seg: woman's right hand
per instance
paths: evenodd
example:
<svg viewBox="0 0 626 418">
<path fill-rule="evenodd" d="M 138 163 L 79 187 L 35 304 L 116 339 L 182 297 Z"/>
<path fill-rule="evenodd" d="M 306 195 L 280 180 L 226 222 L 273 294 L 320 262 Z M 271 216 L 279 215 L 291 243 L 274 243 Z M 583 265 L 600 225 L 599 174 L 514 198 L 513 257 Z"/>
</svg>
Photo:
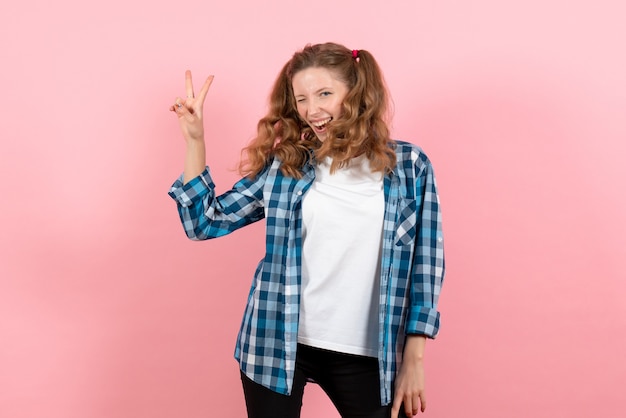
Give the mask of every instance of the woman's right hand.
<svg viewBox="0 0 626 418">
<path fill-rule="evenodd" d="M 184 138 L 187 142 L 192 141 L 204 141 L 203 110 L 204 101 L 214 77 L 212 75 L 207 78 L 197 97 L 194 94 L 191 71 L 187 70 L 185 76 L 186 99 L 176 98 L 175 104 L 170 107 L 170 111 L 175 112 L 178 118 L 179 125 Z"/>
</svg>

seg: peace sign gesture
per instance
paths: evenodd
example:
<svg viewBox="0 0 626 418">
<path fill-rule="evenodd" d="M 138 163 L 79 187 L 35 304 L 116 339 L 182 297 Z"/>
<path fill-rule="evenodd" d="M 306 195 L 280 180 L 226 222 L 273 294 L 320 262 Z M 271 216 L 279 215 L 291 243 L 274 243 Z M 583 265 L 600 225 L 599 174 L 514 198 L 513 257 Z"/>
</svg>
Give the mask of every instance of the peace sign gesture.
<svg viewBox="0 0 626 418">
<path fill-rule="evenodd" d="M 170 106 L 170 111 L 175 112 L 178 118 L 179 126 L 186 141 L 204 141 L 203 111 L 203 105 L 210 86 L 214 78 L 212 75 L 207 78 L 197 97 L 194 94 L 191 71 L 187 70 L 185 74 L 186 99 L 182 99 L 177 97 L 174 105 Z"/>
</svg>

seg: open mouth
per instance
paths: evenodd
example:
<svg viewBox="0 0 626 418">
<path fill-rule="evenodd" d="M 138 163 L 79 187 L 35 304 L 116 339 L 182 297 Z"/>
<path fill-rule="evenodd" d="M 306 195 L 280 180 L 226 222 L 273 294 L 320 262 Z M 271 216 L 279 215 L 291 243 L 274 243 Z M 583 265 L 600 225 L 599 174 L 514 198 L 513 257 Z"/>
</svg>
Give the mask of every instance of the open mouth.
<svg viewBox="0 0 626 418">
<path fill-rule="evenodd" d="M 333 118 L 329 116 L 329 118 L 319 121 L 310 123 L 313 128 L 317 133 L 321 133 L 325 132 L 327 125 L 331 122 Z"/>
</svg>

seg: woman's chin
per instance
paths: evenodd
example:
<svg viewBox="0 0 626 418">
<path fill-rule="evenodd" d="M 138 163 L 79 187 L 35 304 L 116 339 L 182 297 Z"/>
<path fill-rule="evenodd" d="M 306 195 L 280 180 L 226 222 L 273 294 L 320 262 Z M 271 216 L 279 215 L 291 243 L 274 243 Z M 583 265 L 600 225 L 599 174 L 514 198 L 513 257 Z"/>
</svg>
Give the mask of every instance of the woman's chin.
<svg viewBox="0 0 626 418">
<path fill-rule="evenodd" d="M 327 133 L 325 132 L 322 133 L 314 132 L 319 141 L 323 142 L 327 136 Z"/>
</svg>

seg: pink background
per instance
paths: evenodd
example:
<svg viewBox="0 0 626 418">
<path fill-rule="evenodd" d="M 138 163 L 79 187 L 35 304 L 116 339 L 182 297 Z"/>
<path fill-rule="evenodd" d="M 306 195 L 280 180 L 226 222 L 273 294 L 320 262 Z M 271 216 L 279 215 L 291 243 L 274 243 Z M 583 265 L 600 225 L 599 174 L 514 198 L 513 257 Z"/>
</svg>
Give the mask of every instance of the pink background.
<svg viewBox="0 0 626 418">
<path fill-rule="evenodd" d="M 221 191 L 233 184 L 240 149 L 252 137 L 274 77 L 293 51 L 310 42 L 334 41 L 373 52 L 384 70 L 395 104 L 394 137 L 420 144 L 434 161 L 443 203 L 448 272 L 441 300 L 442 326 L 440 337 L 427 346 L 427 417 L 623 417 L 626 382 L 626 257 L 625 198 L 626 108 L 625 7 L 621 0 L 431 1 L 209 1 L 102 1 L 5 1 L 0 8 L 1 78 L 0 173 L 4 184 L 0 210 L 0 416 L 10 418 L 242 417 L 244 408 L 233 347 L 253 270 L 264 249 L 262 223 L 224 238 L 199 244 L 186 240 L 167 190 L 182 169 L 183 145 L 174 116 L 166 110 L 176 96 L 184 94 L 184 69 L 193 69 L 198 86 L 207 74 L 216 74 L 206 107 L 209 159 Z M 318 388 L 309 385 L 302 417 L 338 417 Z"/>
</svg>

